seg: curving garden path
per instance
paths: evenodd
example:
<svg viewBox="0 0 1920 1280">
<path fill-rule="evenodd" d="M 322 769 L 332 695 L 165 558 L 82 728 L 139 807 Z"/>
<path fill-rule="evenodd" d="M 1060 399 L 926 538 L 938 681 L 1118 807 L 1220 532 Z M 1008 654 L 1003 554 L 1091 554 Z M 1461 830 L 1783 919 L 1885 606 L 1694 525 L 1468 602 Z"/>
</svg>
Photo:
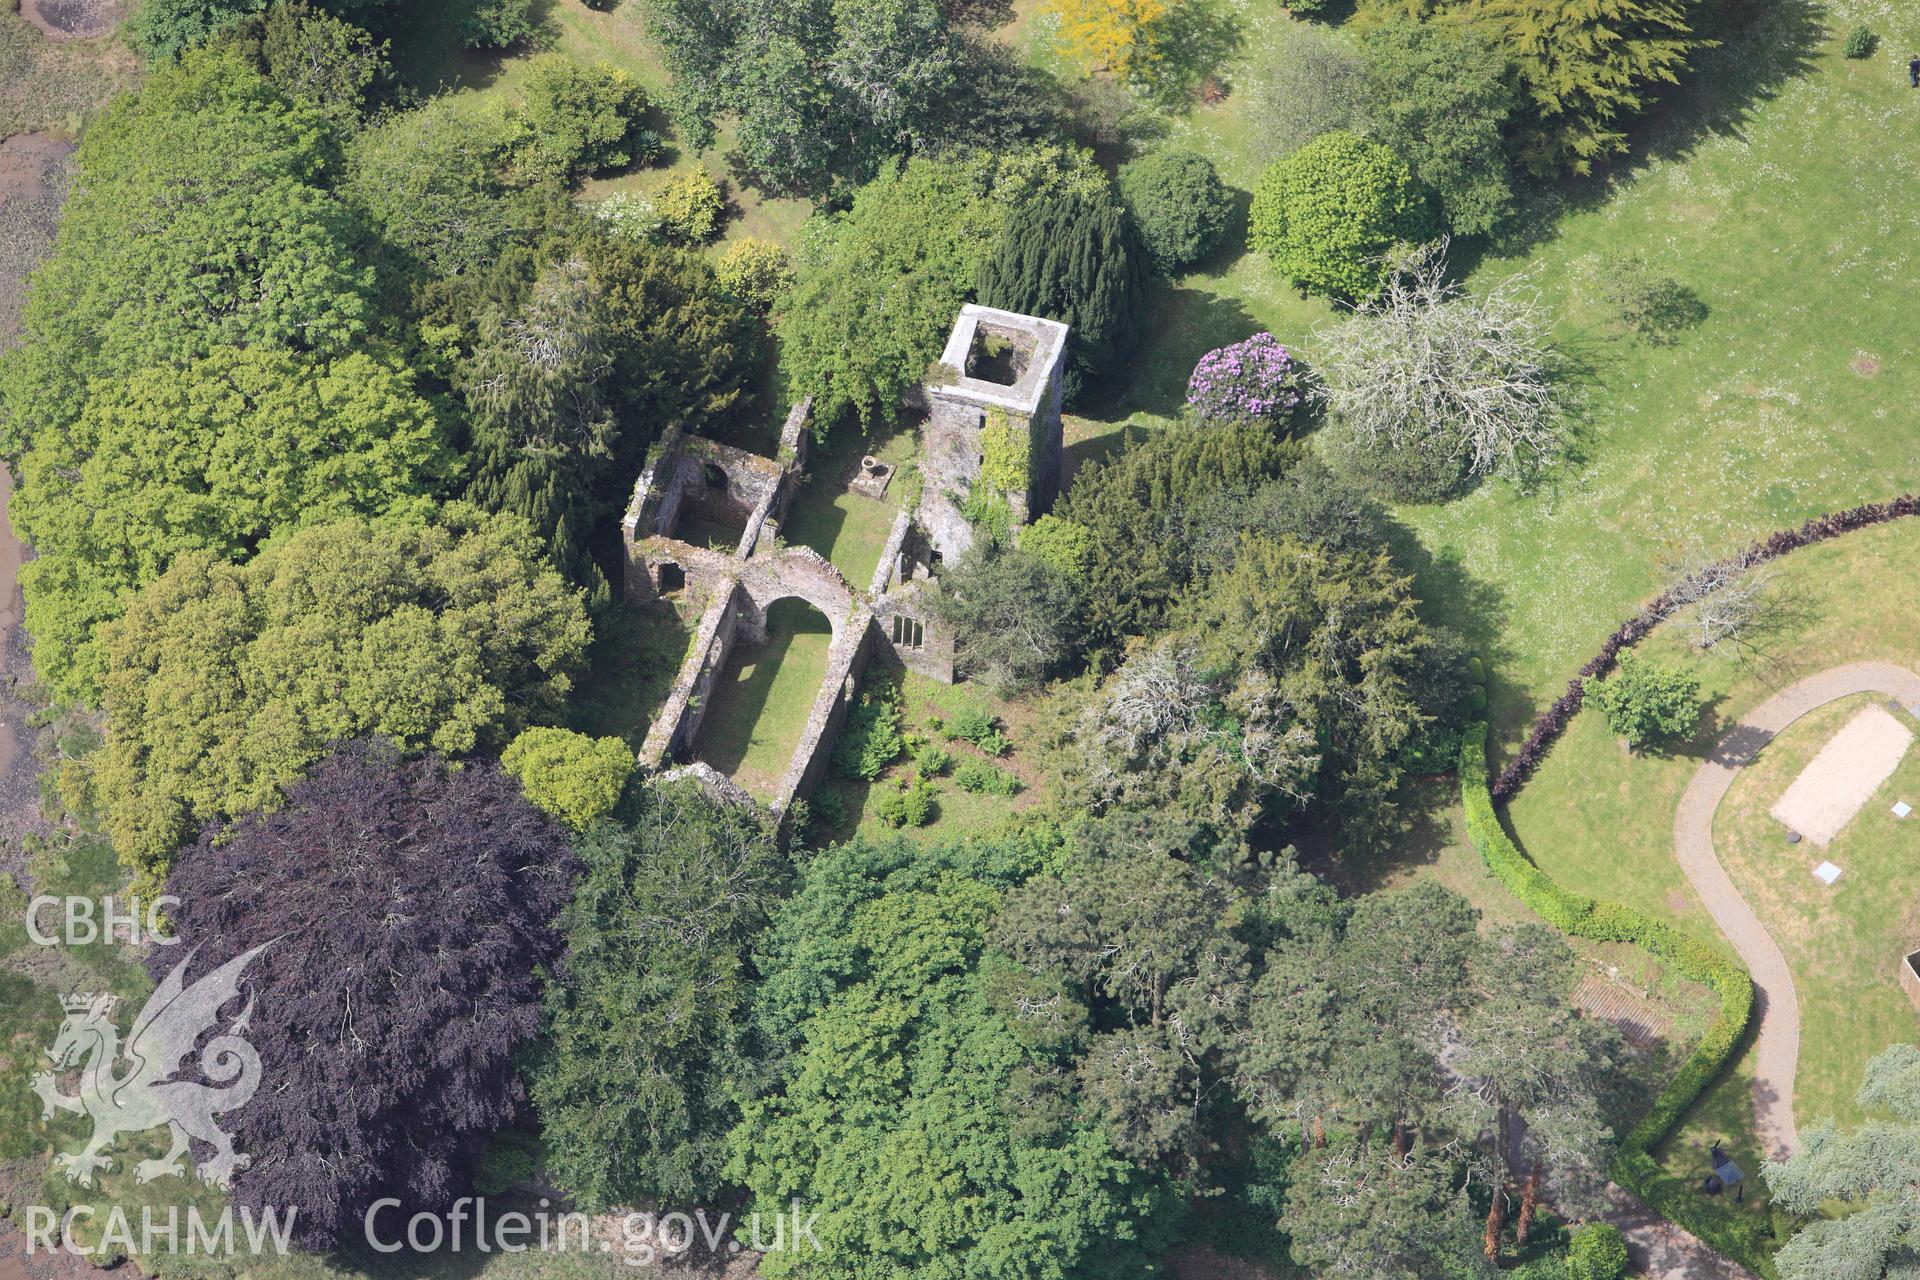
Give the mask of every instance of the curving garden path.
<svg viewBox="0 0 1920 1280">
<path fill-rule="evenodd" d="M 1920 708 L 1920 674 L 1890 662 L 1862 662 L 1835 667 L 1794 683 L 1760 703 L 1720 738 L 1683 792 L 1676 815 L 1674 837 L 1677 861 L 1710 913 L 1749 970 L 1754 983 L 1756 1019 L 1754 1106 L 1757 1135 L 1768 1159 L 1784 1160 L 1799 1148 L 1792 1104 L 1801 1025 L 1796 994 L 1784 955 L 1729 878 L 1714 849 L 1711 827 L 1717 808 L 1739 772 L 1775 735 L 1804 715 L 1830 702 L 1863 692 L 1891 696 L 1910 709 Z"/>
</svg>

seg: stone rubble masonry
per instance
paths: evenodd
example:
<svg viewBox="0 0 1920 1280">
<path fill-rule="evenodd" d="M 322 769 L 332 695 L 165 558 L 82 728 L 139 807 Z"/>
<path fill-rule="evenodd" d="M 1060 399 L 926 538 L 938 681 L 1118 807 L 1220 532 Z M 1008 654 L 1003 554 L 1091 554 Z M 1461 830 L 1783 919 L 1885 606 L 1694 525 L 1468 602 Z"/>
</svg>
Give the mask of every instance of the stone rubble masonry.
<svg viewBox="0 0 1920 1280">
<path fill-rule="evenodd" d="M 920 519 L 936 549 L 947 559 L 957 558 L 972 544 L 972 530 L 961 509 L 982 470 L 985 452 L 981 436 L 990 411 L 1004 412 L 1013 423 L 1025 423 L 1029 434 L 1031 463 L 1027 492 L 1006 495 L 1015 529 L 1050 509 L 1058 488 L 1062 456 L 1061 378 L 1069 326 L 1057 322 L 970 304 L 964 306 L 924 392 L 927 410 L 920 464 L 925 480 Z M 977 338 L 992 337 L 1013 348 L 1018 377 L 1010 386 L 969 374 Z"/>
<path fill-rule="evenodd" d="M 1016 529 L 1052 506 L 1062 460 L 1061 373 L 1068 327 L 1059 323 L 968 304 L 961 312 L 934 375 L 922 390 L 927 416 L 922 428 L 920 501 L 900 511 L 888 533 L 874 577 L 862 592 L 851 585 L 831 562 L 809 547 L 781 547 L 777 534 L 803 476 L 809 441 L 810 397 L 792 406 L 781 431 L 777 457 L 771 459 L 669 429 L 643 463 L 622 526 L 625 560 L 624 600 L 641 606 L 677 589 L 702 612 L 692 643 L 639 755 L 640 765 L 668 777 L 693 777 L 729 800 L 747 793 L 691 754 L 713 686 L 738 641 L 765 641 L 767 609 L 777 600 L 798 596 L 827 616 L 833 635 L 822 685 L 770 807 L 780 813 L 820 781 L 872 650 L 881 646 L 907 669 L 951 684 L 955 677 L 955 638 L 936 613 L 938 564 L 966 552 L 973 534 L 961 510 L 985 460 L 981 434 L 990 410 L 1028 427 L 1030 470 L 1027 492 L 1006 495 Z M 977 335 L 997 339 L 1012 368 L 1011 385 L 974 376 Z M 691 543 L 674 535 L 689 518 L 741 532 L 731 552 Z"/>
<path fill-rule="evenodd" d="M 713 797 L 723 802 L 746 808 L 757 807 L 751 794 L 707 763 L 696 760 L 690 764 L 674 767 L 661 773 L 658 780 L 663 783 L 691 780 L 698 783 Z"/>
</svg>

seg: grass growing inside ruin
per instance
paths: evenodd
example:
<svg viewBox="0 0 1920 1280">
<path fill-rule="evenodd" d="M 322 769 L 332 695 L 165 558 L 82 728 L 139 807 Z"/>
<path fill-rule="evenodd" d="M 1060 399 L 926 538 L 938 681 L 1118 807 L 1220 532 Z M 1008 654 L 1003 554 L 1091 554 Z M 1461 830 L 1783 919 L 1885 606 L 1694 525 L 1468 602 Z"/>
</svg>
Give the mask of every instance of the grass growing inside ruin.
<svg viewBox="0 0 1920 1280">
<path fill-rule="evenodd" d="M 864 592 L 870 584 L 910 479 L 904 468 L 915 453 L 915 435 L 910 431 L 893 432 L 877 439 L 840 429 L 811 456 L 802 485 L 779 532 L 786 544 L 812 547 L 833 562 L 856 592 Z M 877 499 L 847 489 L 864 456 L 870 455 L 898 468 L 883 498 Z"/>
<path fill-rule="evenodd" d="M 771 800 L 790 762 L 823 681 L 832 637 L 827 617 L 801 600 L 790 598 L 776 601 L 767 610 L 767 641 L 755 645 L 739 639 L 714 685 L 694 748 L 694 755 L 730 777 L 763 801 Z"/>
</svg>

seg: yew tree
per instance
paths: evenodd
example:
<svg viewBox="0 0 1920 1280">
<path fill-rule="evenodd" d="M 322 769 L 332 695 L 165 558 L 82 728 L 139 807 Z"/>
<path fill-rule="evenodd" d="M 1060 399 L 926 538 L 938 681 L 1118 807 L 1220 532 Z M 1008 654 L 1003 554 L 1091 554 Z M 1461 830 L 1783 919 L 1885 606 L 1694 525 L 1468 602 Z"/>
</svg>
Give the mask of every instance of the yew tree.
<svg viewBox="0 0 1920 1280">
<path fill-rule="evenodd" d="M 1131 216 L 1107 197 L 1074 193 L 1039 199 L 1017 210 L 1009 220 L 996 251 L 981 263 L 977 299 L 984 305 L 1068 323 L 1068 367 L 1063 380 L 1067 400 L 1104 385 L 1137 342 L 1143 318 L 1151 259 Z"/>
<path fill-rule="evenodd" d="M 746 1011 L 757 977 L 753 946 L 787 886 L 790 870 L 770 824 L 754 810 L 718 801 L 691 782 L 647 789 L 614 820 L 594 823 L 577 841 L 585 868 L 579 891 L 561 919 L 570 953 L 567 971 L 546 985 L 550 1031 L 534 1060 L 529 1082 L 542 1126 L 547 1173 L 578 1202 L 594 1209 L 659 1200 L 701 1202 L 723 1193 L 727 1135 L 739 1116 L 737 1089 L 761 1073 Z"/>
</svg>

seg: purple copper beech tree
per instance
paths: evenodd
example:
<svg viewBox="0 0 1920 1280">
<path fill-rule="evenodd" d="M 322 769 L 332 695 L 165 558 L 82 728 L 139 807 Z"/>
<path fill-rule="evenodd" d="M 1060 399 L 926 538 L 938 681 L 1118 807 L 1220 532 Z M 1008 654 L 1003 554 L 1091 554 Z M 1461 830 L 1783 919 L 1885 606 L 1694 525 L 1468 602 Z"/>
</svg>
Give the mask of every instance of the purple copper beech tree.
<svg viewBox="0 0 1920 1280">
<path fill-rule="evenodd" d="M 525 1097 L 515 1058 L 542 1026 L 540 971 L 557 965 L 563 947 L 553 926 L 579 867 L 561 828 L 522 798 L 520 785 L 488 760 L 450 768 L 438 758 L 400 759 L 389 747 L 357 742 L 336 749 L 287 790 L 286 806 L 209 829 L 177 859 L 167 889 L 180 899 L 172 922 L 183 945 L 153 948 L 147 963 L 157 981 L 191 953 L 190 982 L 255 946 L 270 944 L 246 969 L 242 987 L 253 1003 L 246 1035 L 262 1059 L 259 1089 L 223 1122 L 250 1163 L 233 1180 L 234 1201 L 253 1211 L 295 1209 L 294 1238 L 306 1248 L 327 1248 L 359 1235 L 361 1217 L 375 1198 L 397 1196 L 405 1213 L 441 1208 L 466 1191 L 477 1144 L 521 1114 Z"/>
</svg>

